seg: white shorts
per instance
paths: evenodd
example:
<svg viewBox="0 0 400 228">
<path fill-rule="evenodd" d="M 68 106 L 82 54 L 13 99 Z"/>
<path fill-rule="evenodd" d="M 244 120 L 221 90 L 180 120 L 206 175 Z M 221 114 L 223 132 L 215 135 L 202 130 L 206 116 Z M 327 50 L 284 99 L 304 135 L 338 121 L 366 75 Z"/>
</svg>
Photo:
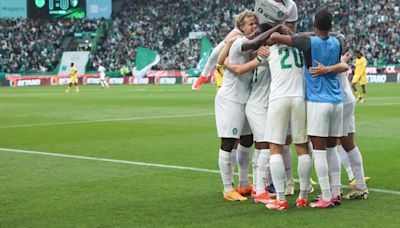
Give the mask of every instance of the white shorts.
<svg viewBox="0 0 400 228">
<path fill-rule="evenodd" d="M 223 138 L 235 138 L 239 139 L 241 135 L 248 135 L 252 134 L 250 127 L 247 120 L 245 116 L 245 104 L 236 103 L 219 96 L 216 96 L 215 101 L 215 114 L 218 137 Z"/>
<path fill-rule="evenodd" d="M 266 141 L 276 144 L 285 145 L 287 135 L 292 135 L 292 142 L 295 144 L 300 144 L 308 142 L 306 123 L 306 105 L 304 97 L 285 97 L 270 101 L 269 106 L 267 122 L 267 127 L 265 131 Z"/>
<path fill-rule="evenodd" d="M 262 142 L 264 139 L 264 135 L 265 129 L 267 125 L 267 117 L 268 107 L 258 106 L 259 105 L 246 104 L 245 111 L 246 117 L 249 123 L 251 130 L 253 133 L 253 138 L 255 142 Z"/>
<path fill-rule="evenodd" d="M 343 103 L 337 104 L 327 103 L 307 102 L 307 130 L 309 136 L 330 137 L 339 137 L 343 135 Z"/>
<path fill-rule="evenodd" d="M 100 74 L 100 80 L 103 80 L 104 81 L 106 77 L 105 74 Z"/>
<path fill-rule="evenodd" d="M 343 136 L 348 136 L 349 133 L 355 133 L 355 119 L 354 114 L 355 106 L 355 102 L 351 102 L 353 103 L 345 104 L 343 106 Z"/>
</svg>

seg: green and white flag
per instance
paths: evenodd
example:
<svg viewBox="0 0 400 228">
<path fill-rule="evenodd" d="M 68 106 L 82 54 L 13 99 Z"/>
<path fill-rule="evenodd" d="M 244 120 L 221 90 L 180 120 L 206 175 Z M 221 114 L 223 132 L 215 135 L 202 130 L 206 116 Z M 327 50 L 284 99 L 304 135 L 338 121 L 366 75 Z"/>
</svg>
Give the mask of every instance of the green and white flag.
<svg viewBox="0 0 400 228">
<path fill-rule="evenodd" d="M 186 73 L 192 76 L 196 77 L 200 76 L 200 75 L 204 68 L 207 62 L 208 58 L 211 53 L 213 48 L 211 43 L 209 39 L 208 38 L 204 36 L 203 38 L 202 36 L 202 42 L 200 54 L 199 59 L 200 57 L 200 59 L 196 67 L 196 68 L 189 69 Z"/>
<path fill-rule="evenodd" d="M 146 76 L 147 72 L 148 71 L 155 65 L 160 61 L 160 57 L 158 53 L 147 48 L 141 47 L 136 48 L 136 53 L 135 66 L 132 70 L 133 77 L 134 76 L 140 78 Z"/>
</svg>

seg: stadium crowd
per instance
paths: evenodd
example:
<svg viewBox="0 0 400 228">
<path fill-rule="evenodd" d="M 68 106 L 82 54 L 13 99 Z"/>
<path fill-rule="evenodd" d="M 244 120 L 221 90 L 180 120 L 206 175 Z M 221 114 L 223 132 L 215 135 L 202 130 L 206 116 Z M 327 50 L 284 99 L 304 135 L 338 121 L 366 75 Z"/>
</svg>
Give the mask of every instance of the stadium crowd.
<svg viewBox="0 0 400 228">
<path fill-rule="evenodd" d="M 143 4 L 127 1 L 124 11 L 115 15 L 113 36 L 109 36 L 107 40 L 118 37 L 120 42 L 115 38 L 114 45 L 123 42 L 129 44 L 119 48 L 125 50 L 113 56 L 96 55 L 97 59 L 105 59 L 113 69 L 117 67 L 119 59 L 126 60 L 130 66 L 134 60 L 134 49 L 138 46 L 144 46 L 160 52 L 162 60 L 154 69 L 169 70 L 185 70 L 196 66 L 200 48 L 200 40 L 189 41 L 191 43 L 179 42 L 188 36 L 189 32 L 205 32 L 214 45 L 221 41 L 232 28 L 232 17 L 237 13 L 253 7 L 255 1 L 251 0 L 242 1 L 236 0 L 210 0 L 202 1 L 202 4 L 187 0 L 178 4 L 170 0 L 157 0 L 150 3 Z M 299 12 L 298 31 L 311 31 L 314 13 L 316 8 L 328 7 L 334 13 L 335 25 L 335 31 L 339 31 L 345 34 L 348 41 L 350 50 L 361 49 L 371 65 L 400 64 L 400 53 L 397 49 L 400 45 L 400 27 L 396 20 L 400 15 L 400 10 L 394 1 L 387 0 L 373 1 L 348 1 L 330 0 L 312 1 L 298 0 L 297 2 Z M 108 47 L 110 42 L 105 42 L 103 47 Z M 169 6 L 166 11 L 165 5 Z M 183 16 L 178 16 L 185 12 Z"/>
<path fill-rule="evenodd" d="M 69 19 L 46 21 L 27 19 L 0 19 L 0 72 L 12 73 L 23 72 L 45 72 L 54 70 L 59 62 L 63 50 L 60 49 L 63 39 L 68 36 L 73 36 L 73 32 L 88 32 L 95 31 L 100 24 L 100 20 L 79 20 Z"/>
<path fill-rule="evenodd" d="M 299 18 L 299 31 L 312 31 L 312 25 L 313 17 L 316 8 L 325 7 L 330 9 L 333 13 L 335 25 L 333 31 L 339 31 L 345 34 L 351 50 L 361 50 L 366 57 L 370 65 L 400 64 L 400 54 L 399 50 L 400 44 L 400 25 L 397 20 L 400 16 L 400 6 L 398 0 L 368 0 L 364 1 L 360 0 L 352 1 L 328 0 L 322 0 L 319 5 L 313 1 L 300 0 L 296 2 L 298 6 Z"/>
<path fill-rule="evenodd" d="M 226 34 L 232 29 L 232 17 L 237 13 L 254 7 L 254 0 L 205 0 L 201 1 L 183 0 L 178 2 L 173 0 L 155 0 L 150 2 L 142 0 L 128 1 L 123 2 L 122 9 L 114 12 L 112 26 L 102 34 L 98 42 L 98 49 L 92 56 L 89 66 L 89 70 L 94 70 L 100 60 L 110 71 L 117 71 L 123 66 L 133 66 L 135 59 L 135 49 L 139 46 L 143 46 L 159 52 L 162 60 L 153 68 L 161 70 L 187 70 L 197 65 L 201 43 L 200 39 L 187 39 L 190 32 L 204 32 L 214 45 L 221 41 Z M 396 1 L 390 0 L 361 0 L 349 1 L 329 0 L 313 1 L 297 0 L 299 16 L 298 25 L 298 31 L 311 31 L 314 12 L 316 8 L 328 7 L 334 13 L 335 25 L 335 31 L 343 32 L 346 36 L 351 50 L 361 49 L 367 58 L 370 65 L 387 64 L 400 64 L 400 26 L 397 20 L 400 16 L 400 8 Z M 62 51 L 60 47 L 64 38 L 77 31 L 95 31 L 101 21 L 95 20 L 80 20 L 66 19 L 55 21 L 36 21 L 29 19 L 0 19 L 0 72 L 42 72 L 55 70 Z"/>
<path fill-rule="evenodd" d="M 93 62 L 101 61 L 107 66 L 109 70 L 117 70 L 123 65 L 133 65 L 135 58 L 135 49 L 139 46 L 143 46 L 159 52 L 161 56 L 161 61 L 157 67 L 161 69 L 185 69 L 196 64 L 196 57 L 186 58 L 190 55 L 198 55 L 199 43 L 197 42 L 178 43 L 187 36 L 191 29 L 192 24 L 198 19 L 200 15 L 208 11 L 207 6 L 211 1 L 204 3 L 200 1 L 195 1 L 185 0 L 177 2 L 173 0 L 157 0 L 152 2 L 138 1 L 125 1 L 123 5 L 123 9 L 114 13 L 112 31 L 104 35 L 100 40 L 98 47 L 98 52 L 93 55 Z"/>
</svg>

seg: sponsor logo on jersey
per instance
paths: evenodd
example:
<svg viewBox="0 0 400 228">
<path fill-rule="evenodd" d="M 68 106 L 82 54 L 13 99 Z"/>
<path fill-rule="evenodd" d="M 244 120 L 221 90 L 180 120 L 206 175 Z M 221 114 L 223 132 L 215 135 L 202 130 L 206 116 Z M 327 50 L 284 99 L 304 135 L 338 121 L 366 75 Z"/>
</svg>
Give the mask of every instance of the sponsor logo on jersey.
<svg viewBox="0 0 400 228">
<path fill-rule="evenodd" d="M 262 8 L 258 8 L 258 9 L 257 11 L 268 20 L 268 22 L 272 23 L 270 22 L 274 23 L 276 22 L 276 18 L 273 17 L 269 15 L 265 12 L 264 12 Z"/>
</svg>

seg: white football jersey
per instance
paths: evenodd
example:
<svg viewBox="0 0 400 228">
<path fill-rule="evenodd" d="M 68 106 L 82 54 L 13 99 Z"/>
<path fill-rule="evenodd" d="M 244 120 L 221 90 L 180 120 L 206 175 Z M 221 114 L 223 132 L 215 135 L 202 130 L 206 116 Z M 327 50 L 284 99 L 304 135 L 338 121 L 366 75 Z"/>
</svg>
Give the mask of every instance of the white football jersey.
<svg viewBox="0 0 400 228">
<path fill-rule="evenodd" d="M 218 59 L 218 57 L 220 53 L 226 45 L 225 40 L 223 40 L 213 49 L 202 72 L 201 75 L 206 76 L 208 76 L 210 73 L 212 69 L 214 69 Z M 243 35 L 242 31 L 236 28 L 234 28 L 229 34 L 233 33 L 234 32 Z"/>
<path fill-rule="evenodd" d="M 340 85 L 342 90 L 343 100 L 343 104 L 347 104 L 355 102 L 355 98 L 352 91 L 349 80 L 348 76 L 348 72 L 344 72 L 339 74 Z"/>
<path fill-rule="evenodd" d="M 258 66 L 254 72 L 252 81 L 251 86 L 251 93 L 248 101 L 247 104 L 250 104 L 264 107 L 268 107 L 268 103 L 270 91 L 271 77 L 269 66 L 270 65 L 266 62 Z"/>
<path fill-rule="evenodd" d="M 99 72 L 101 77 L 104 77 L 105 75 L 105 71 L 106 71 L 105 67 L 104 67 L 100 65 L 98 68 L 98 72 Z"/>
<path fill-rule="evenodd" d="M 298 12 L 296 4 L 293 0 L 284 0 L 281 2 L 277 2 L 273 0 L 255 0 L 255 9 L 254 11 L 257 15 L 260 24 L 269 23 L 267 24 L 273 25 L 278 24 L 282 24 L 286 22 L 296 22 L 298 19 Z"/>
<path fill-rule="evenodd" d="M 223 79 L 222 87 L 218 90 L 217 96 L 220 96 L 228 100 L 242 104 L 246 104 L 250 94 L 251 87 L 251 83 L 253 72 L 250 72 L 242 74 L 236 74 L 232 72 L 225 68 Z M 229 51 L 229 62 L 232 64 L 241 65 L 246 63 L 250 61 L 251 55 L 251 51 L 242 51 L 242 43 L 248 39 L 244 37 L 240 37 L 234 41 Z"/>
<path fill-rule="evenodd" d="M 269 97 L 269 101 L 279 98 L 284 97 L 305 97 L 304 80 L 304 62 L 303 53 L 296 48 L 294 48 L 284 45 L 280 44 L 276 44 L 270 47 L 270 54 L 267 60 L 269 64 L 271 73 L 271 92 Z"/>
</svg>

